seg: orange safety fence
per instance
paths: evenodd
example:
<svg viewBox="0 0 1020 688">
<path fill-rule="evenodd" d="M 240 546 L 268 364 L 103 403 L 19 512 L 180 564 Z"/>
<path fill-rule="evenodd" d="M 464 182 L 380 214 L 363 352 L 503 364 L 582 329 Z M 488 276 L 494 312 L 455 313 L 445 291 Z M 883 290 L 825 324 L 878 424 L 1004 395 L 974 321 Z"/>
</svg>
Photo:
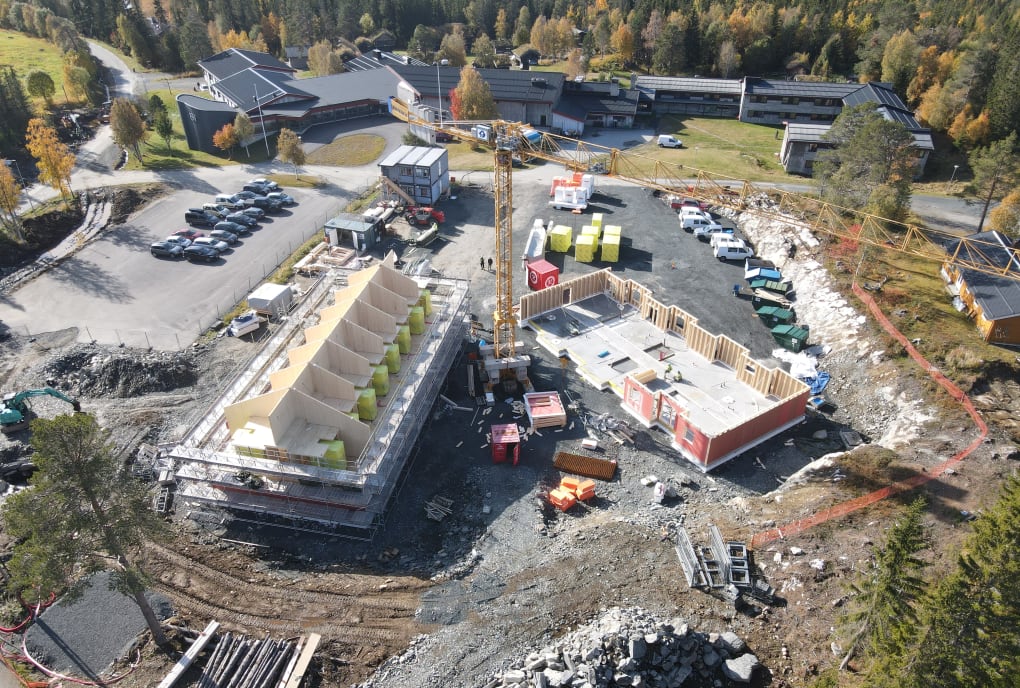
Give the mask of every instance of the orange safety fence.
<svg viewBox="0 0 1020 688">
<path fill-rule="evenodd" d="M 757 533 L 751 539 L 752 548 L 758 548 L 774 540 L 797 534 L 823 522 L 839 518 L 889 497 L 914 488 L 940 476 L 949 468 L 963 460 L 981 444 L 987 434 L 987 426 L 966 394 L 923 357 L 901 332 L 896 329 L 872 298 L 855 282 L 852 286 L 854 292 L 865 304 L 882 327 L 904 347 L 909 356 L 955 399 L 964 407 L 979 429 L 979 434 L 967 447 L 927 472 L 890 485 L 857 498 L 843 502 L 801 519 Z"/>
</svg>

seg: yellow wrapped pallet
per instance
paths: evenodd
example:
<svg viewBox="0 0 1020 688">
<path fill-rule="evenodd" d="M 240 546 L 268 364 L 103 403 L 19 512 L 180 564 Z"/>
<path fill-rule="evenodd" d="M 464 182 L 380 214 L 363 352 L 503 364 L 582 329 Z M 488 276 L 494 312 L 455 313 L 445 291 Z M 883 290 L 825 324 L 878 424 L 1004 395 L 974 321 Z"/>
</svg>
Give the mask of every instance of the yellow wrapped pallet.
<svg viewBox="0 0 1020 688">
<path fill-rule="evenodd" d="M 400 354 L 410 354 L 411 338 L 410 327 L 407 325 L 401 325 L 398 330 L 396 340 Z"/>
<path fill-rule="evenodd" d="M 319 444 L 327 445 L 326 451 L 321 460 L 321 466 L 327 468 L 341 470 L 347 470 L 347 464 L 344 441 L 340 440 L 319 440 Z"/>
<path fill-rule="evenodd" d="M 587 263 L 594 261 L 594 252 L 597 245 L 597 241 L 595 237 L 591 235 L 582 235 L 575 241 L 575 261 Z"/>
<path fill-rule="evenodd" d="M 346 414 L 348 417 L 354 420 L 360 420 L 360 418 L 358 410 L 352 410 Z"/>
<path fill-rule="evenodd" d="M 590 235 L 595 236 L 597 240 L 600 235 L 600 228 L 592 225 L 586 225 L 582 227 L 581 236 Z"/>
<path fill-rule="evenodd" d="M 377 397 L 382 397 L 387 395 L 389 390 L 389 373 L 387 365 L 379 365 L 374 368 L 372 376 L 372 385 Z"/>
<path fill-rule="evenodd" d="M 551 229 L 548 235 L 550 250 L 557 252 L 566 253 L 569 249 L 573 240 L 571 227 L 563 225 L 557 225 Z"/>
<path fill-rule="evenodd" d="M 389 374 L 395 374 L 399 371 L 401 366 L 399 345 L 395 343 L 387 345 L 384 357 Z"/>
<path fill-rule="evenodd" d="M 408 322 L 411 334 L 418 335 L 425 333 L 425 323 L 424 310 L 422 306 L 416 306 L 411 309 L 409 315 Z"/>
<path fill-rule="evenodd" d="M 605 262 L 617 262 L 619 258 L 620 237 L 616 235 L 608 235 L 603 238 L 601 250 L 601 260 Z"/>
<path fill-rule="evenodd" d="M 603 213 L 593 213 L 591 223 L 594 227 L 598 228 L 601 232 L 603 225 Z"/>
<path fill-rule="evenodd" d="M 360 390 L 357 403 L 359 420 L 364 421 L 371 421 L 375 419 L 377 414 L 377 399 L 374 387 Z"/>
<path fill-rule="evenodd" d="M 432 313 L 431 294 L 430 289 L 422 289 L 420 298 L 417 304 L 423 308 L 425 317 Z"/>
<path fill-rule="evenodd" d="M 602 231 L 603 237 L 612 236 L 622 236 L 622 227 L 615 225 L 605 225 Z"/>
</svg>

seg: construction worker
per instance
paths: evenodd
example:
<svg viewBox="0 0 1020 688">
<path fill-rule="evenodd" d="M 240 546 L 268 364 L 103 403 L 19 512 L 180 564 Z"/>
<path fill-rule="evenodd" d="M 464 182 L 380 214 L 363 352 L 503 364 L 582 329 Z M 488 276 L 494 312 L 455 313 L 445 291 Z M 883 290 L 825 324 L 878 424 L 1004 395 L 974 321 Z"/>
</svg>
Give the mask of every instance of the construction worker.
<svg viewBox="0 0 1020 688">
<path fill-rule="evenodd" d="M 484 257 L 480 257 L 480 269 L 486 270 L 485 269 L 485 261 Z"/>
<path fill-rule="evenodd" d="M 493 258 L 489 257 L 491 258 L 488 258 L 488 267 L 489 271 L 492 271 L 493 267 Z"/>
</svg>

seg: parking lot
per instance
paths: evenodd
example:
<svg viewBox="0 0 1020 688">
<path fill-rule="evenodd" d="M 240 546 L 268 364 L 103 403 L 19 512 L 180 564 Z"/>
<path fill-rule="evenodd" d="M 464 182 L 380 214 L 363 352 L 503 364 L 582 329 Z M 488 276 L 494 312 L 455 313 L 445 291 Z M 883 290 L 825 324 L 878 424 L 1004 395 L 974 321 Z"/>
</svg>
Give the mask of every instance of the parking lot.
<svg viewBox="0 0 1020 688">
<path fill-rule="evenodd" d="M 188 187 L 157 199 L 133 216 L 128 224 L 112 227 L 77 253 L 0 301 L 0 317 L 13 328 L 33 333 L 61 329 L 73 322 L 79 329 L 79 340 L 172 350 L 184 346 L 236 304 L 299 245 L 322 229 L 323 223 L 350 201 L 350 193 L 333 185 L 324 190 L 286 189 L 298 203 L 276 214 L 268 214 L 250 234 L 240 237 L 230 250 L 211 263 L 198 263 L 150 256 L 150 245 L 188 226 L 183 219 L 186 209 L 211 202 L 215 194 L 239 192 L 245 180 L 253 176 L 249 170 L 224 169 L 222 184 L 214 185 L 195 176 Z M 206 234 L 210 228 L 195 227 Z"/>
</svg>

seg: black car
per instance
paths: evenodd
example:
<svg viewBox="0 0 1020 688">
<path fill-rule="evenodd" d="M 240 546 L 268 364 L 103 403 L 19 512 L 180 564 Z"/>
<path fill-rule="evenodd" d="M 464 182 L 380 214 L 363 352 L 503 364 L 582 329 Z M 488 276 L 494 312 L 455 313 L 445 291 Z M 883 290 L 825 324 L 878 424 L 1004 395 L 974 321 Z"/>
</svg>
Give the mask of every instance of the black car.
<svg viewBox="0 0 1020 688">
<path fill-rule="evenodd" d="M 201 261 L 210 262 L 216 261 L 219 257 L 219 252 L 214 249 L 207 246 L 196 245 L 192 245 L 183 250 L 184 257 L 193 262 Z"/>
<path fill-rule="evenodd" d="M 161 241 L 150 244 L 150 252 L 153 256 L 160 257 L 178 258 L 182 256 L 183 251 L 183 247 L 174 243 L 165 241 Z"/>
<path fill-rule="evenodd" d="M 269 192 L 275 190 L 261 183 L 247 183 L 242 188 L 243 191 L 250 192 L 260 195 L 264 195 Z"/>
<path fill-rule="evenodd" d="M 221 221 L 214 226 L 214 230 L 220 230 L 229 232 L 235 235 L 244 235 L 250 233 L 250 229 L 246 226 L 238 222 L 229 221 L 229 220 L 227 221 Z"/>
<path fill-rule="evenodd" d="M 279 212 L 283 209 L 282 202 L 262 196 L 251 199 L 252 207 L 263 209 L 267 212 Z"/>
<path fill-rule="evenodd" d="M 265 194 L 247 190 L 242 190 L 241 192 L 235 193 L 233 197 L 243 202 L 247 205 L 251 205 L 250 201 L 257 197 L 264 196 Z"/>
<path fill-rule="evenodd" d="M 200 208 L 192 208 L 185 212 L 185 220 L 189 225 L 208 226 L 214 226 L 220 219 Z"/>
<path fill-rule="evenodd" d="M 258 220 L 247 213 L 241 212 L 233 213 L 227 216 L 226 221 L 242 225 L 247 228 L 252 228 L 258 225 Z"/>
</svg>

